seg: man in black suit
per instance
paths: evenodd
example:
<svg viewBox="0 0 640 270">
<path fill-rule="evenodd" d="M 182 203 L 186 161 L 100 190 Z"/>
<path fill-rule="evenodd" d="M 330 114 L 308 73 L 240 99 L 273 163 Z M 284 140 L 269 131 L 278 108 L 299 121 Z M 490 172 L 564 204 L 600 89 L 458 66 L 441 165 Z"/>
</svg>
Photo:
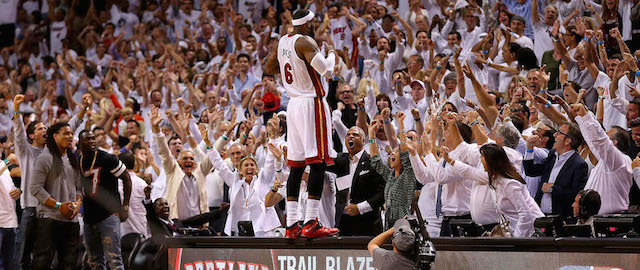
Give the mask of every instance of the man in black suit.
<svg viewBox="0 0 640 270">
<path fill-rule="evenodd" d="M 384 193 L 385 181 L 370 165 L 370 155 L 364 151 L 364 143 L 365 133 L 360 127 L 353 127 L 348 130 L 345 140 L 345 144 L 349 153 L 340 153 L 334 161 L 334 165 L 329 170 L 335 172 L 339 178 L 336 181 L 337 188 L 336 201 L 336 223 L 342 236 L 374 236 L 382 232 L 382 224 L 380 210 L 384 202 Z"/>
<path fill-rule="evenodd" d="M 541 163 L 535 164 L 533 160 L 533 147 L 536 143 L 537 136 L 531 136 L 527 141 L 527 148 L 523 162 L 525 174 L 532 177 L 541 176 L 540 184 L 535 199 L 540 206 L 541 210 L 546 214 L 556 214 L 565 219 L 573 214 L 571 205 L 579 191 L 583 189 L 588 179 L 588 166 L 576 150 L 582 144 L 583 140 L 579 127 L 575 124 L 571 123 L 565 123 L 559 128 L 555 134 L 555 143 L 548 155 Z"/>
<path fill-rule="evenodd" d="M 153 238 L 163 239 L 168 236 L 178 235 L 182 233 L 179 229 L 190 227 L 197 228 L 217 218 L 221 213 L 221 211 L 226 211 L 226 209 L 217 210 L 210 212 L 194 216 L 183 220 L 177 219 L 169 219 L 169 205 L 166 199 L 162 198 L 158 198 L 152 203 L 150 199 L 151 187 L 149 186 L 144 189 L 145 195 L 145 199 L 143 202 L 146 209 L 148 225 L 150 229 Z"/>
</svg>

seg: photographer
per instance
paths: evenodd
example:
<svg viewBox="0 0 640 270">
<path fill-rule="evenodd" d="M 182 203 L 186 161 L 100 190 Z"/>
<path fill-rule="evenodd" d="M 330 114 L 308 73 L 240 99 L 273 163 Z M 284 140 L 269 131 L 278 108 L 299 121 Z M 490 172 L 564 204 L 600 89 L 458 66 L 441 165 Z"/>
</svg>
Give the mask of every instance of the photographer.
<svg viewBox="0 0 640 270">
<path fill-rule="evenodd" d="M 390 269 L 399 270 L 415 268 L 415 263 L 411 255 L 415 244 L 415 234 L 410 225 L 407 219 L 398 219 L 392 228 L 373 238 L 368 245 L 368 249 L 373 258 L 373 263 L 376 268 L 381 270 Z M 379 247 L 393 235 L 392 245 L 393 243 L 393 252 Z"/>
</svg>

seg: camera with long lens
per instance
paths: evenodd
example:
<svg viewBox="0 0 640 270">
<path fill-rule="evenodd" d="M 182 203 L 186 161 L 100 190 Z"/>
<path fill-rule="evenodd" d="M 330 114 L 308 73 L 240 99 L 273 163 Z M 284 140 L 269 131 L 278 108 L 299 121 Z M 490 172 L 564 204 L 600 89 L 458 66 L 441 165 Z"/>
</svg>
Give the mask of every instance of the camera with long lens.
<svg viewBox="0 0 640 270">
<path fill-rule="evenodd" d="M 406 218 L 414 232 L 415 238 L 414 251 L 413 249 L 412 255 L 416 264 L 414 269 L 423 270 L 427 270 L 431 269 L 436 257 L 436 252 L 435 247 L 431 241 L 426 228 L 426 223 L 422 217 L 420 210 L 415 200 L 412 204 L 412 208 L 416 215 L 411 215 Z"/>
<path fill-rule="evenodd" d="M 431 269 L 432 265 L 435 260 L 436 252 L 435 248 L 428 235 L 428 232 L 426 238 L 422 231 L 423 229 L 426 234 L 426 228 L 423 228 L 420 224 L 420 222 L 416 216 L 408 216 L 407 218 L 415 235 L 415 241 L 414 248 L 412 254 L 416 263 L 415 269 L 422 270 L 426 270 Z"/>
</svg>

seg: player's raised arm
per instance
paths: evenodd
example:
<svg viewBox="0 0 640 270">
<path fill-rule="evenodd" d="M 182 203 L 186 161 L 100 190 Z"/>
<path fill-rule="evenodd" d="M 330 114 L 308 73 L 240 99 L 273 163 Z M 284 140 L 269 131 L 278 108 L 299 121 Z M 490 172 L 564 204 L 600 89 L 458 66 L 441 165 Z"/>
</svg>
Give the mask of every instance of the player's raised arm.
<svg viewBox="0 0 640 270">
<path fill-rule="evenodd" d="M 333 49 L 329 44 L 325 45 L 330 47 L 326 58 L 322 55 L 318 46 L 314 39 L 308 36 L 305 36 L 298 39 L 295 44 L 295 48 L 297 52 L 299 57 L 307 62 L 322 76 L 329 72 L 333 71 L 335 64 L 335 54 Z M 307 27 L 306 25 L 303 27 Z"/>
</svg>

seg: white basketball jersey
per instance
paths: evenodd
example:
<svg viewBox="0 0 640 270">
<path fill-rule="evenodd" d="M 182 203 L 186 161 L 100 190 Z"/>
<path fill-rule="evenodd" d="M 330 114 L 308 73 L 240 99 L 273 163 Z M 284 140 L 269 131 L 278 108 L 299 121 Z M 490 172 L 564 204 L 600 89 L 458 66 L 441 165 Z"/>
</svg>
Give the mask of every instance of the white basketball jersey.
<svg viewBox="0 0 640 270">
<path fill-rule="evenodd" d="M 290 98 L 303 97 L 323 97 L 325 94 L 319 77 L 321 77 L 311 65 L 297 55 L 295 48 L 295 43 L 297 39 L 304 36 L 299 34 L 282 36 L 279 41 L 277 54 L 277 58 L 279 62 L 281 79 L 285 90 Z"/>
<path fill-rule="evenodd" d="M 346 17 L 343 16 L 337 19 L 330 19 L 330 27 L 331 35 L 334 45 L 336 49 L 341 50 L 345 47 L 349 48 L 348 49 L 348 54 L 352 52 L 353 44 L 353 38 L 351 30 Z"/>
</svg>

